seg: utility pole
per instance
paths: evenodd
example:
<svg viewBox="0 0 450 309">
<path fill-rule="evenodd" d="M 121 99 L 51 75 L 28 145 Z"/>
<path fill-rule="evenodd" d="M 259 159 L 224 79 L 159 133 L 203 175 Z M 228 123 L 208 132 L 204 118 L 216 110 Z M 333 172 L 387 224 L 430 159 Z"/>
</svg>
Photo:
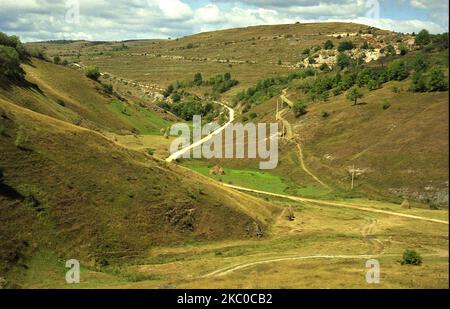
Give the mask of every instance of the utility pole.
<svg viewBox="0 0 450 309">
<path fill-rule="evenodd" d="M 351 176 L 351 190 L 355 189 L 354 188 L 354 183 L 355 169 L 353 165 L 353 168 L 351 170 L 352 175 Z"/>
</svg>

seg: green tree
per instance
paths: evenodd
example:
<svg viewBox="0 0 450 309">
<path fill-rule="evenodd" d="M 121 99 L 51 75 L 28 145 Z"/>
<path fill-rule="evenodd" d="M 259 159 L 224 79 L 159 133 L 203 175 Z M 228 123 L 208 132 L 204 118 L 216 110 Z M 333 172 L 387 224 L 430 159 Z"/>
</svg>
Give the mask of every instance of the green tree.
<svg viewBox="0 0 450 309">
<path fill-rule="evenodd" d="M 174 86 L 171 84 L 169 84 L 169 85 L 165 91 L 163 92 L 163 96 L 166 98 L 170 96 L 174 90 Z"/>
<path fill-rule="evenodd" d="M 327 40 L 324 44 L 324 49 L 326 50 L 330 50 L 334 48 L 334 45 L 332 41 L 331 40 Z"/>
<path fill-rule="evenodd" d="M 346 94 L 346 98 L 350 101 L 353 102 L 353 105 L 357 105 L 358 98 L 359 99 L 360 99 L 364 97 L 364 95 L 362 91 L 358 86 L 354 86 L 348 90 Z"/>
<path fill-rule="evenodd" d="M 423 29 L 416 35 L 415 39 L 415 43 L 420 46 L 424 46 L 428 45 L 431 41 L 431 37 L 429 32 L 425 29 Z"/>
<path fill-rule="evenodd" d="M 430 71 L 429 76 L 428 87 L 428 91 L 444 91 L 448 90 L 448 81 L 444 74 L 443 70 L 438 67 L 433 67 Z"/>
<path fill-rule="evenodd" d="M 179 102 L 181 99 L 181 97 L 179 93 L 178 92 L 174 92 L 172 95 L 172 99 L 174 103 Z"/>
<path fill-rule="evenodd" d="M 395 80 L 400 81 L 406 79 L 409 75 L 409 73 L 406 64 L 403 60 L 398 60 L 391 63 L 388 68 L 388 75 L 390 80 Z"/>
<path fill-rule="evenodd" d="M 347 55 L 346 54 L 341 52 L 337 55 L 336 62 L 340 69 L 344 69 L 344 68 L 349 66 L 351 62 L 351 58 Z"/>
<path fill-rule="evenodd" d="M 427 91 L 427 87 L 426 82 L 423 75 L 421 71 L 416 71 L 413 76 L 412 78 L 412 82 L 411 89 L 413 92 L 425 92 Z"/>
<path fill-rule="evenodd" d="M 12 47 L 0 45 L 0 79 L 2 78 L 10 81 L 14 81 L 21 80 L 25 74 L 20 65 L 21 63 L 20 57 L 17 51 Z"/>
<path fill-rule="evenodd" d="M 293 106 L 293 110 L 295 117 L 299 117 L 307 113 L 307 105 L 302 101 L 296 101 Z"/>
<path fill-rule="evenodd" d="M 97 81 L 98 79 L 101 75 L 98 67 L 96 66 L 90 66 L 86 68 L 85 73 L 86 76 L 91 79 Z"/>
<path fill-rule="evenodd" d="M 414 70 L 415 71 L 417 72 L 426 70 L 428 66 L 428 62 L 425 57 L 422 53 L 419 53 L 414 56 L 411 62 L 411 65 Z"/>
</svg>

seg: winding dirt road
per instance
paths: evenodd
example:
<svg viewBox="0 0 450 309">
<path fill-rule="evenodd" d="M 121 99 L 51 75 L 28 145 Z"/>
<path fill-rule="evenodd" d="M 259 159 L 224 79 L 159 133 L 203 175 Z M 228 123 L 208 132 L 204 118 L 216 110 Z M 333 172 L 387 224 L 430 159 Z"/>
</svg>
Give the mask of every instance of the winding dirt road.
<svg viewBox="0 0 450 309">
<path fill-rule="evenodd" d="M 170 155 L 166 160 L 166 162 L 171 162 L 179 158 L 192 149 L 201 145 L 209 140 L 214 136 L 220 133 L 221 132 L 229 125 L 233 122 L 235 117 L 235 113 L 234 110 L 227 105 L 223 103 L 219 102 L 214 102 L 221 105 L 227 108 L 229 112 L 229 119 L 227 123 L 221 127 L 205 137 L 200 140 L 193 143 L 187 147 L 183 148 L 180 150 Z"/>
<path fill-rule="evenodd" d="M 420 220 L 449 225 L 448 221 L 418 216 L 378 209 L 373 208 L 369 208 L 357 205 L 343 203 L 339 203 L 330 201 L 305 198 L 295 196 L 287 195 L 257 190 L 242 187 L 223 183 L 223 186 L 231 188 L 242 191 L 256 193 L 260 194 L 288 199 L 300 202 L 307 202 L 326 206 L 330 206 L 346 208 L 359 210 L 368 212 L 377 213 L 395 216 L 399 217 Z"/>
</svg>

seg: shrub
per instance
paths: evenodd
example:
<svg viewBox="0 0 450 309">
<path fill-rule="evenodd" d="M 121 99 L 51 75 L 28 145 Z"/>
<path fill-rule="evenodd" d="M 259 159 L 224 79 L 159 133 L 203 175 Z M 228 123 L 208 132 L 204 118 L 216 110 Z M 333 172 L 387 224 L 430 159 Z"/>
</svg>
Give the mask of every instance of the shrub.
<svg viewBox="0 0 450 309">
<path fill-rule="evenodd" d="M 304 50 L 303 48 L 302 54 L 305 55 L 309 55 L 310 51 L 310 49 L 309 48 L 305 48 Z"/>
<path fill-rule="evenodd" d="M 416 72 L 415 72 L 412 78 L 412 80 L 411 91 L 416 92 L 425 92 L 427 91 L 427 87 L 425 79 L 423 75 L 420 71 Z"/>
<path fill-rule="evenodd" d="M 65 67 L 66 66 L 69 64 L 68 60 L 64 59 L 62 63 Z"/>
<path fill-rule="evenodd" d="M 170 96 L 174 90 L 174 87 L 171 83 L 164 92 L 163 95 L 166 98 Z"/>
<path fill-rule="evenodd" d="M 409 73 L 405 63 L 403 60 L 398 60 L 391 63 L 388 68 L 388 75 L 390 80 L 394 80 L 401 81 L 405 79 L 409 76 Z"/>
<path fill-rule="evenodd" d="M 193 81 L 195 85 L 199 86 L 201 85 L 203 81 L 202 74 L 200 73 L 196 73 L 194 76 L 194 81 Z"/>
<path fill-rule="evenodd" d="M 389 109 L 391 106 L 391 104 L 386 100 L 384 100 L 382 105 L 382 109 L 385 110 Z"/>
<path fill-rule="evenodd" d="M 331 40 L 327 40 L 324 44 L 324 49 L 326 50 L 330 50 L 334 48 L 334 45 L 332 41 Z"/>
<path fill-rule="evenodd" d="M 85 73 L 86 76 L 91 79 L 97 81 L 100 76 L 100 72 L 98 67 L 96 66 L 90 66 L 86 68 Z"/>
<path fill-rule="evenodd" d="M 178 92 L 174 92 L 172 96 L 172 99 L 174 103 L 179 102 L 181 100 L 181 96 Z"/>
<path fill-rule="evenodd" d="M 420 266 L 422 263 L 422 258 L 416 251 L 407 249 L 407 250 L 404 251 L 401 263 L 403 265 L 411 265 Z"/>
<path fill-rule="evenodd" d="M 304 102 L 300 101 L 296 101 L 293 106 L 293 110 L 295 117 L 299 117 L 306 114 L 307 112 L 307 106 Z"/>
<path fill-rule="evenodd" d="M 61 63 L 61 58 L 58 56 L 54 56 L 53 61 L 56 65 L 57 63 L 57 65 Z"/>
<path fill-rule="evenodd" d="M 249 118 L 251 119 L 255 119 L 257 116 L 258 115 L 254 112 L 253 112 L 249 114 Z"/>
<path fill-rule="evenodd" d="M 243 116 L 242 119 L 243 122 L 247 122 L 249 120 L 247 116 Z"/>
<path fill-rule="evenodd" d="M 338 50 L 339 52 L 343 52 L 348 50 L 352 50 L 354 48 L 354 44 L 350 41 L 343 41 L 339 43 Z"/>
<path fill-rule="evenodd" d="M 429 75 L 428 87 L 428 91 L 444 91 L 448 90 L 448 81 L 444 75 L 443 70 L 438 67 L 433 67 L 430 72 Z"/>
</svg>

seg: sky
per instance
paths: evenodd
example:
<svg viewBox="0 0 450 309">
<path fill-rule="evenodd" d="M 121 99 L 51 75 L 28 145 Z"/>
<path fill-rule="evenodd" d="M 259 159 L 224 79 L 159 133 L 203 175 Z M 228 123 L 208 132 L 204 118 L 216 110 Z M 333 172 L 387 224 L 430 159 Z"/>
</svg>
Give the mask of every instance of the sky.
<svg viewBox="0 0 450 309">
<path fill-rule="evenodd" d="M 448 0 L 267 0 L 244 0 L 236 1 L 214 0 L 88 0 L 0 0 L 0 32 L 17 35 L 24 41 L 33 41 L 71 39 L 76 40 L 81 39 L 103 41 L 115 41 L 132 39 L 175 38 L 206 31 L 257 25 L 336 21 L 356 22 L 394 31 L 409 33 L 426 29 L 433 33 L 448 32 Z"/>
</svg>

